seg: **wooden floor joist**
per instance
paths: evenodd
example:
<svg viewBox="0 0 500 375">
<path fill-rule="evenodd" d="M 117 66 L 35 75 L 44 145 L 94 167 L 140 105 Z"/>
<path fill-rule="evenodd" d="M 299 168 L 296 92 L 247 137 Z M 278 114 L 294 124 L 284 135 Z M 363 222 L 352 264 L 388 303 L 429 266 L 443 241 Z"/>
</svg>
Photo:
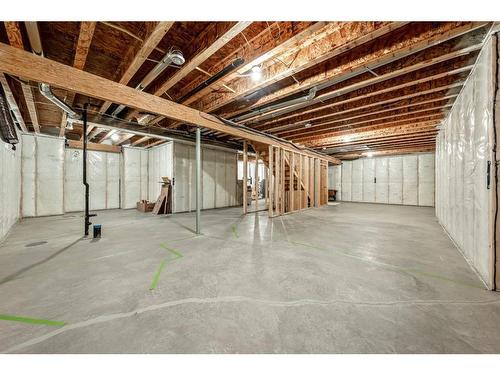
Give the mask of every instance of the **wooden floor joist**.
<svg viewBox="0 0 500 375">
<path fill-rule="evenodd" d="M 285 149 L 320 158 L 333 163 L 341 163 L 337 158 L 327 157 L 303 148 L 293 146 L 285 141 L 226 124 L 217 118 L 213 116 L 147 93 L 138 91 L 132 88 L 69 66 L 29 53 L 2 43 L 0 43 L 0 71 L 39 82 L 44 82 L 54 86 L 106 101 L 122 104 L 126 106 L 168 117 L 174 120 L 186 122 L 198 126 L 219 131 L 238 137 L 266 145 L 274 145 Z"/>
</svg>

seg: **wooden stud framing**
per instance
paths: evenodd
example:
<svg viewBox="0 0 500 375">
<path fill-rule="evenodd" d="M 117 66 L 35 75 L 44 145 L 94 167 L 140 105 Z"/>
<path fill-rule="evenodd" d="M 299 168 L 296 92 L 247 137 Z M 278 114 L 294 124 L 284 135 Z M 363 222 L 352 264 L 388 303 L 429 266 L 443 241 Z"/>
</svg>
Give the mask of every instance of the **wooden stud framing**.
<svg viewBox="0 0 500 375">
<path fill-rule="evenodd" d="M 274 198 L 274 147 L 272 146 L 268 146 L 269 153 L 267 154 L 269 155 L 268 160 L 268 190 L 269 188 L 268 195 L 268 207 L 269 217 L 273 217 L 274 215 L 274 203 L 275 205 Z"/>
<path fill-rule="evenodd" d="M 247 141 L 243 141 L 243 182 L 242 186 L 243 194 L 243 214 L 247 214 L 247 202 L 248 196 L 247 192 L 248 170 L 248 146 Z"/>
<path fill-rule="evenodd" d="M 254 180 L 255 200 L 255 210 L 258 211 L 259 207 L 259 198 L 258 194 L 259 186 L 259 153 L 257 150 L 255 153 L 255 161 L 254 176 Z"/>
</svg>

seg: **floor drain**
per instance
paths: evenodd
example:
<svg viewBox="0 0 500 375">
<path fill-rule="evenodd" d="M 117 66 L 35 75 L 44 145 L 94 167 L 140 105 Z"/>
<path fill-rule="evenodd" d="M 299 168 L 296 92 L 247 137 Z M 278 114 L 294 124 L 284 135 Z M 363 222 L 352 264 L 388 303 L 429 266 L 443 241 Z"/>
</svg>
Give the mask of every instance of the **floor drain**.
<svg viewBox="0 0 500 375">
<path fill-rule="evenodd" d="M 25 245 L 25 247 L 33 247 L 45 244 L 48 242 L 46 241 L 37 241 L 39 242 L 35 242 Z"/>
</svg>

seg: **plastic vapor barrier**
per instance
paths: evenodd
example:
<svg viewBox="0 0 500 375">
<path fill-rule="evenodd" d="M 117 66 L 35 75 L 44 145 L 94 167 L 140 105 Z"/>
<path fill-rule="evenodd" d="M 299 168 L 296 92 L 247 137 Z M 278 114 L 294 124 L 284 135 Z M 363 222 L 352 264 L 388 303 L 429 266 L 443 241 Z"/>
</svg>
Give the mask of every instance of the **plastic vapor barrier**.
<svg viewBox="0 0 500 375">
<path fill-rule="evenodd" d="M 429 206 L 434 206 L 434 153 L 402 155 L 387 157 L 364 158 L 351 161 L 342 161 L 342 175 L 339 195 L 344 201 L 412 205 Z"/>
<path fill-rule="evenodd" d="M 173 158 L 172 151 L 173 153 L 173 145 L 171 142 L 149 149 L 148 162 L 148 196 L 150 201 L 154 201 L 160 196 L 162 177 L 167 177 L 172 178 L 173 176 L 172 170 Z"/>
<path fill-rule="evenodd" d="M 18 220 L 20 216 L 21 177 L 21 163 L 22 141 L 17 144 L 14 152 L 11 146 L 0 140 L 0 242 Z"/>
<path fill-rule="evenodd" d="M 56 215 L 64 213 L 63 201 L 64 183 L 63 185 L 64 167 L 64 139 L 45 136 L 35 136 L 23 134 L 22 161 L 22 193 L 23 197 L 22 202 L 22 217 Z"/>
<path fill-rule="evenodd" d="M 202 146 L 202 208 L 205 209 L 234 206 L 238 203 L 237 192 L 237 153 L 232 151 Z M 174 142 L 174 177 L 175 181 L 174 186 L 174 212 L 181 212 L 196 210 L 196 176 L 195 145 Z"/>
<path fill-rule="evenodd" d="M 492 43 L 490 39 L 485 44 L 477 61 L 476 65 L 443 125 L 437 137 L 436 156 L 436 214 L 440 222 L 460 249 L 464 256 L 488 286 L 493 288 L 493 251 L 491 237 L 492 226 L 490 225 L 492 201 L 487 183 L 488 166 L 492 159 L 492 145 L 493 119 L 492 115 L 494 91 L 494 77 L 492 59 Z M 422 198 L 419 193 L 419 199 L 429 200 L 428 188 L 424 184 Z M 431 174 L 431 166 L 426 161 L 422 167 L 429 170 L 420 171 L 426 175 Z"/>
<path fill-rule="evenodd" d="M 94 210 L 119 208 L 120 164 L 119 165 L 120 155 L 116 153 L 110 153 L 95 151 L 87 151 L 87 178 L 89 185 L 89 191 L 90 209 Z M 83 157 L 83 150 L 66 148 L 65 152 L 64 193 L 64 212 L 84 211 L 84 197 L 85 191 L 83 183 L 83 173 L 82 169 Z"/>
<path fill-rule="evenodd" d="M 337 190 L 336 196 L 337 200 L 341 200 L 341 173 L 342 169 L 341 165 L 332 165 L 334 166 L 329 166 L 328 175 L 328 189 L 333 189 Z"/>
<path fill-rule="evenodd" d="M 123 147 L 122 158 L 122 181 L 121 188 L 122 192 L 121 197 L 121 209 L 136 208 L 136 203 L 143 199 L 148 199 L 148 150 L 146 149 Z"/>
<path fill-rule="evenodd" d="M 341 171 L 342 177 L 341 190 L 342 200 L 345 201 L 352 201 L 351 188 L 352 165 L 352 161 L 346 161 L 342 163 L 342 173 Z"/>
</svg>

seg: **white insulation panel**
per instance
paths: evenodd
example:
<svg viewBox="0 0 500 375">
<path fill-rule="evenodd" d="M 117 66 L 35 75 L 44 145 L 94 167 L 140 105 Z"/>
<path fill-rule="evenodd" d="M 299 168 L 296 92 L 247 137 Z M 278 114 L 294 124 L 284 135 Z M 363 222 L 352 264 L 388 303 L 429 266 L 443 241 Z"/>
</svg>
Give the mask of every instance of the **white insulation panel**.
<svg viewBox="0 0 500 375">
<path fill-rule="evenodd" d="M 172 142 L 169 142 L 149 149 L 148 162 L 148 196 L 150 201 L 156 201 L 160 194 L 161 188 L 162 177 L 169 177 L 171 180 L 173 176 L 172 167 L 173 162 L 172 155 L 173 146 Z"/>
<path fill-rule="evenodd" d="M 20 214 L 21 180 L 21 167 L 22 141 L 16 145 L 16 150 L 12 150 L 12 147 L 0 140 L 0 242 L 15 223 L 19 220 Z"/>
<path fill-rule="evenodd" d="M 122 158 L 122 179 L 121 188 L 122 192 L 121 197 L 121 208 L 127 209 L 136 207 L 137 202 L 143 199 L 148 199 L 148 150 L 136 148 L 123 147 Z"/>
<path fill-rule="evenodd" d="M 365 158 L 352 161 L 343 161 L 342 166 L 341 184 L 337 185 L 341 188 L 337 194 L 344 201 L 359 201 L 373 203 L 434 206 L 434 153 L 425 154 L 415 154 L 386 157 Z"/>
<path fill-rule="evenodd" d="M 88 151 L 87 158 L 87 178 L 89 185 L 89 193 L 90 209 L 95 210 L 119 208 L 120 166 L 120 154 L 95 151 Z M 83 151 L 79 149 L 66 148 L 65 152 L 64 193 L 64 212 L 84 211 L 84 191 L 82 166 L 83 160 Z"/>
<path fill-rule="evenodd" d="M 63 196 L 64 188 L 64 140 L 59 138 L 23 134 L 22 171 L 22 216 L 26 217 L 56 215 L 64 213 L 64 200 Z"/>
<path fill-rule="evenodd" d="M 202 146 L 202 205 L 203 209 L 215 208 L 233 206 L 238 203 L 237 192 L 237 153 L 233 151 Z M 174 212 L 182 212 L 196 210 L 196 176 L 195 149 L 194 145 L 177 142 L 174 142 L 174 168 L 173 166 L 175 180 L 174 189 Z"/>
<path fill-rule="evenodd" d="M 492 203 L 487 184 L 488 162 L 492 161 L 491 149 L 493 148 L 492 141 L 493 123 L 494 73 L 492 61 L 492 51 L 495 47 L 490 39 L 485 44 L 477 61 L 476 65 L 438 134 L 436 149 L 436 214 L 440 222 L 458 246 L 465 257 L 488 287 L 493 287 L 493 263 L 492 228 L 490 224 L 492 215 Z M 418 172 L 430 177 L 432 169 L 430 161 L 424 161 L 422 165 L 425 170 Z M 430 187 L 423 187 L 424 194 L 418 198 L 430 203 Z"/>
</svg>

